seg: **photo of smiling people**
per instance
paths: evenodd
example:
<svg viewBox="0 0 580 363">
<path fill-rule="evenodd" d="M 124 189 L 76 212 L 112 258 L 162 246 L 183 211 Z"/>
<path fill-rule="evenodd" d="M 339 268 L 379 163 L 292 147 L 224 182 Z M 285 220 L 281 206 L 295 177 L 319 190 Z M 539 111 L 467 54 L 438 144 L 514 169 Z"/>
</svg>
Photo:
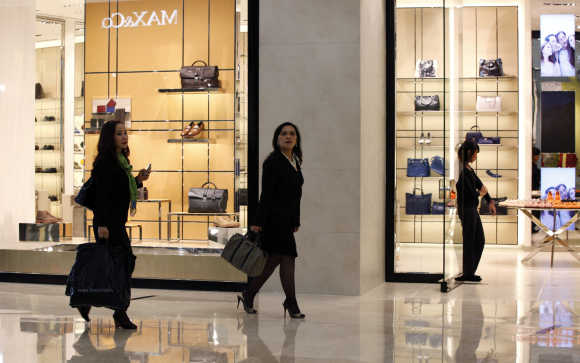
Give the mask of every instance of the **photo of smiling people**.
<svg viewBox="0 0 580 363">
<path fill-rule="evenodd" d="M 541 77 L 575 77 L 575 15 L 541 15 L 540 20 L 540 37 L 541 41 L 540 50 Z"/>
</svg>

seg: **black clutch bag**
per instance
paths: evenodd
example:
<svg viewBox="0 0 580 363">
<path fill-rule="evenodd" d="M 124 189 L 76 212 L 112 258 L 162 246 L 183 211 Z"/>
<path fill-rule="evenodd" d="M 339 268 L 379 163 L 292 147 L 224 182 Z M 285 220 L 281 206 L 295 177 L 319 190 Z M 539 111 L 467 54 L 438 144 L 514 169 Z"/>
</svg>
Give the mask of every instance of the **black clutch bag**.
<svg viewBox="0 0 580 363">
<path fill-rule="evenodd" d="M 439 111 L 440 109 L 440 102 L 438 94 L 433 96 L 416 96 L 415 99 L 415 111 Z"/>
</svg>

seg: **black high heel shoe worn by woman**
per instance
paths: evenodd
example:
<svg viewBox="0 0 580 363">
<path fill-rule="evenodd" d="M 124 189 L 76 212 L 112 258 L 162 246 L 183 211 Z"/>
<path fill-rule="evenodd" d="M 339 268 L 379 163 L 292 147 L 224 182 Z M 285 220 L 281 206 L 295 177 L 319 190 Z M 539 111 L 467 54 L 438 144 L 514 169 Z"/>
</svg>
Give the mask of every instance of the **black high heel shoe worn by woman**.
<svg viewBox="0 0 580 363">
<path fill-rule="evenodd" d="M 241 301 L 246 312 L 253 315 L 257 312 L 253 306 L 254 298 L 266 281 L 272 274 L 278 265 L 280 266 L 280 279 L 287 299 L 283 302 L 284 316 L 287 310 L 291 318 L 301 319 L 306 316 L 300 312 L 295 293 L 295 260 L 297 256 L 297 250 L 294 234 L 300 228 L 300 204 L 304 180 L 301 172 L 302 156 L 300 132 L 294 124 L 286 122 L 276 128 L 272 143 L 274 150 L 263 163 L 262 184 L 262 189 L 258 211 L 257 223 L 249 228 L 253 231 L 261 233 L 261 241 L 262 247 L 269 255 L 266 265 L 261 275 L 250 279 L 247 289 L 238 298 L 238 306 Z"/>
</svg>

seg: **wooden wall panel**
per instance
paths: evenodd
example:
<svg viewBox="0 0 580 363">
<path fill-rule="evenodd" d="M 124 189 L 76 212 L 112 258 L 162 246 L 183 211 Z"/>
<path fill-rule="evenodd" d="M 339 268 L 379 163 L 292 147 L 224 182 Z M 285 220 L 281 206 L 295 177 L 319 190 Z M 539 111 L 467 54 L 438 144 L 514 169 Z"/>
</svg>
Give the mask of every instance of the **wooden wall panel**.
<svg viewBox="0 0 580 363">
<path fill-rule="evenodd" d="M 478 7 L 476 11 L 477 33 L 477 62 L 481 59 L 496 59 L 498 55 L 498 45 L 497 40 L 498 36 L 497 31 L 497 26 L 496 7 Z"/>
<path fill-rule="evenodd" d="M 209 37 L 210 51 L 209 57 L 211 65 L 216 65 L 220 68 L 227 69 L 233 69 L 235 66 L 235 47 L 231 46 L 235 43 L 235 14 L 236 0 L 210 0 L 210 37 Z"/>
<path fill-rule="evenodd" d="M 518 64 L 518 45 L 517 8 L 513 7 L 500 8 L 497 9 L 498 19 L 497 23 L 499 38 L 498 47 L 498 57 L 502 58 L 504 73 L 507 76 L 517 76 Z"/>
<path fill-rule="evenodd" d="M 443 13 L 444 9 L 440 8 L 424 8 L 422 11 L 422 59 L 431 59 L 436 60 L 438 64 L 437 77 L 443 77 L 444 57 L 444 24 Z"/>
<path fill-rule="evenodd" d="M 118 71 L 166 70 L 178 70 L 182 63 L 182 17 L 182 0 L 165 0 L 161 2 L 155 0 L 119 1 L 119 13 L 126 15 L 148 10 L 143 19 L 147 23 L 154 10 L 158 16 L 160 21 L 163 21 L 161 11 L 165 10 L 168 16 L 172 15 L 173 10 L 177 8 L 177 23 L 167 24 L 159 26 L 154 19 L 150 26 L 122 27 L 118 29 L 119 54 L 118 63 Z"/>
<path fill-rule="evenodd" d="M 102 19 L 109 17 L 109 1 L 99 1 L 97 2 L 86 2 L 85 21 L 86 26 L 85 31 L 85 44 L 88 44 L 85 53 L 85 72 L 106 72 L 109 47 L 109 30 L 102 28 Z"/>
<path fill-rule="evenodd" d="M 461 54 L 462 58 L 462 70 L 459 77 L 476 77 L 478 74 L 478 60 L 476 56 L 476 41 L 477 37 L 476 32 L 476 8 L 463 8 L 461 12 L 461 19 L 462 23 L 461 25 L 462 33 L 460 36 L 461 41 L 460 41 L 459 46 L 462 50 Z"/>
<path fill-rule="evenodd" d="M 185 24 L 187 25 L 184 30 L 184 65 L 190 65 L 197 60 L 202 60 L 208 63 L 209 53 L 209 0 L 186 0 L 184 7 Z"/>
<path fill-rule="evenodd" d="M 416 34 L 415 27 L 416 9 L 406 9 L 402 8 L 396 10 L 396 76 L 399 78 L 407 78 L 414 77 L 415 71 L 416 56 L 415 47 L 415 40 Z"/>
</svg>

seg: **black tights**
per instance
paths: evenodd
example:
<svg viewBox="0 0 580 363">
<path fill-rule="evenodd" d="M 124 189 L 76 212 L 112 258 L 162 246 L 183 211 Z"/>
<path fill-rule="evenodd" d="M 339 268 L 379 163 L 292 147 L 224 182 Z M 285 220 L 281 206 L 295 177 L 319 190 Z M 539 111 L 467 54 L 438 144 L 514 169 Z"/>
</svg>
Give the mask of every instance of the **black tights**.
<svg viewBox="0 0 580 363">
<path fill-rule="evenodd" d="M 293 256 L 280 255 L 276 254 L 271 254 L 261 275 L 251 279 L 248 285 L 247 293 L 252 299 L 259 291 L 264 284 L 272 274 L 278 265 L 280 265 L 280 277 L 283 289 L 288 300 L 292 300 L 295 299 L 295 257 Z"/>
</svg>

